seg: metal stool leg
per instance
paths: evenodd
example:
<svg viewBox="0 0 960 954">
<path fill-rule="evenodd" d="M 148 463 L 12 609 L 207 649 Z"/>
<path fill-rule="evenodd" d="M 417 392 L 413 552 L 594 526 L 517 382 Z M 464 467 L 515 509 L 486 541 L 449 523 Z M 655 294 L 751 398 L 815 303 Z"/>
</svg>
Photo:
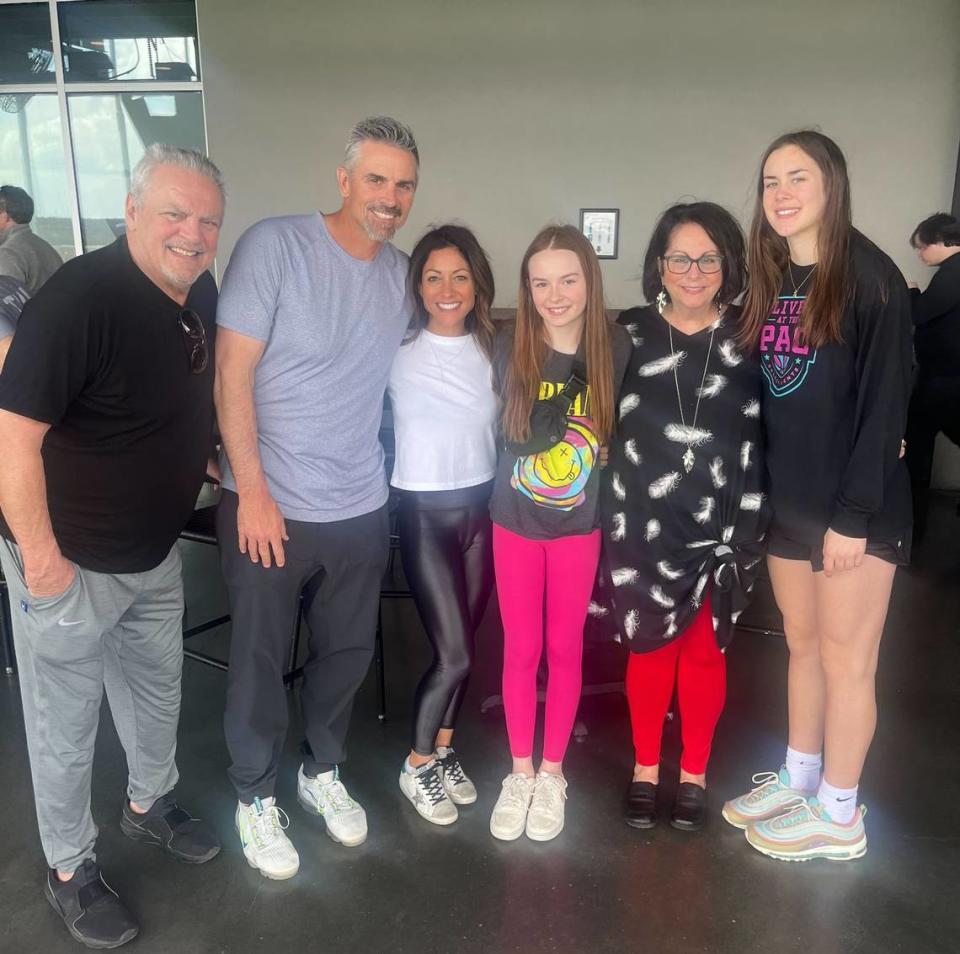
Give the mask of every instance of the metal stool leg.
<svg viewBox="0 0 960 954">
<path fill-rule="evenodd" d="M 5 581 L 0 581 L 0 651 L 5 675 L 10 676 L 16 675 L 16 661 L 12 638 L 12 632 L 9 614 L 9 594 Z"/>
<path fill-rule="evenodd" d="M 384 655 L 382 619 L 382 603 L 378 608 L 377 626 L 375 637 L 375 648 L 374 657 L 378 704 L 378 718 L 382 723 L 386 717 L 385 678 Z"/>
</svg>

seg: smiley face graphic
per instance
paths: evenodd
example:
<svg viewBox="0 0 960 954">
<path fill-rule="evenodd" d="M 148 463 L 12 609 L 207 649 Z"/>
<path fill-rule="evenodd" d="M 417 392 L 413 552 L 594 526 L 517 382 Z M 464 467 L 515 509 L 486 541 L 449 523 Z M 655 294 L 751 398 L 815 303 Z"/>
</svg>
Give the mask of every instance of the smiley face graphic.
<svg viewBox="0 0 960 954">
<path fill-rule="evenodd" d="M 586 496 L 584 489 L 593 470 L 599 451 L 599 443 L 588 418 L 571 416 L 568 420 L 564 438 L 549 450 L 517 459 L 511 480 L 511 485 L 538 505 L 567 512 L 582 504 Z"/>
</svg>

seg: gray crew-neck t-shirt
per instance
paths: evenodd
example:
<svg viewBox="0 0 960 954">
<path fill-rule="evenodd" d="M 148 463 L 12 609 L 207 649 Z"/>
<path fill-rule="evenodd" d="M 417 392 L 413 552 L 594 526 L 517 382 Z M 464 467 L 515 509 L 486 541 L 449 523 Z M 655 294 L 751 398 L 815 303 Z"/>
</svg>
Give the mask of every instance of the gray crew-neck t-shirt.
<svg viewBox="0 0 960 954">
<path fill-rule="evenodd" d="M 406 289 L 407 256 L 385 242 L 372 262 L 353 258 L 334 241 L 321 214 L 269 218 L 251 227 L 237 242 L 224 277 L 216 319 L 220 326 L 267 343 L 255 373 L 254 398 L 261 463 L 272 494 L 286 518 L 309 522 L 329 522 L 361 515 L 379 508 L 388 499 L 383 452 L 379 439 L 383 396 L 392 362 L 413 311 Z M 225 454 L 222 460 L 223 486 L 236 491 L 235 481 Z"/>
</svg>

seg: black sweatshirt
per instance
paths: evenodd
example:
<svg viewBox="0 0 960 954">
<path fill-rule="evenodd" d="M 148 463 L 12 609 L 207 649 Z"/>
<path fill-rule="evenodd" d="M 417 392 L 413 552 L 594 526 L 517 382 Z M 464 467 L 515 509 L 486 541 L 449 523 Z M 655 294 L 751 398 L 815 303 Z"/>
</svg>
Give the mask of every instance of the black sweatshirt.
<svg viewBox="0 0 960 954">
<path fill-rule="evenodd" d="M 960 377 L 960 253 L 956 253 L 941 264 L 923 293 L 916 289 L 911 290 L 913 322 L 916 327 L 914 344 L 922 378 L 949 377 Z"/>
<path fill-rule="evenodd" d="M 905 432 L 912 373 L 911 304 L 904 279 L 890 258 L 856 230 L 851 241 L 853 294 L 841 321 L 842 340 L 814 350 L 796 335 L 805 301 L 787 283 L 761 333 L 760 354 L 765 383 L 763 409 L 767 446 L 767 463 L 774 528 L 791 539 L 818 547 L 828 527 L 845 536 L 898 545 L 912 523 L 909 478 L 899 452 Z M 808 272 L 794 267 L 793 281 L 801 282 Z"/>
</svg>

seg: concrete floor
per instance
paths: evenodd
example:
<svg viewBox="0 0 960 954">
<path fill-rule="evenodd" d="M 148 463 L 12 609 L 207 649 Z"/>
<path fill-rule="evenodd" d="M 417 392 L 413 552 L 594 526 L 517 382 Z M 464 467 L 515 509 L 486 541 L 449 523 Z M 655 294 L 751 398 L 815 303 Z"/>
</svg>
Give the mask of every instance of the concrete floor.
<svg viewBox="0 0 960 954">
<path fill-rule="evenodd" d="M 124 758 L 106 710 L 101 724 L 92 805 L 101 830 L 97 852 L 108 878 L 141 920 L 141 934 L 130 950 L 184 954 L 298 951 L 431 952 L 816 952 L 820 954 L 960 951 L 960 841 L 956 816 L 960 786 L 955 754 L 960 746 L 960 522 L 954 497 L 935 498 L 929 530 L 911 569 L 899 573 L 881 658 L 879 730 L 860 790 L 868 807 L 869 854 L 858 863 L 786 865 L 760 856 L 718 814 L 721 801 L 747 788 L 752 772 L 776 768 L 782 759 L 785 719 L 785 647 L 780 639 L 741 633 L 729 654 L 729 704 L 720 725 L 710 775 L 711 824 L 700 834 L 629 829 L 621 819 L 621 800 L 632 764 L 625 699 L 619 694 L 585 698 L 580 715 L 588 735 L 570 748 L 567 829 L 554 843 L 498 843 L 488 833 L 488 815 L 509 765 L 501 710 L 480 714 L 480 699 L 496 691 L 500 630 L 493 605 L 483 628 L 479 663 L 458 732 L 458 750 L 481 795 L 454 826 L 442 830 L 423 822 L 401 796 L 395 779 L 407 745 L 412 689 L 426 659 L 422 632 L 410 601 L 385 603 L 389 713 L 379 724 L 372 677 L 358 695 L 343 778 L 368 811 L 371 837 L 357 850 L 330 842 L 320 823 L 298 808 L 294 795 L 297 741 L 295 697 L 279 804 L 290 812 L 290 833 L 302 856 L 300 875 L 288 882 L 269 882 L 247 866 L 232 828 L 234 801 L 225 776 L 227 758 L 221 727 L 225 682 L 221 672 L 187 661 L 179 753 L 181 802 L 215 823 L 225 844 L 221 856 L 205 866 L 191 868 L 122 837 L 118 823 L 125 781 Z M 16 680 L 0 678 L 0 769 L 4 808 L 0 862 L 0 952 L 79 951 L 42 896 L 43 862 L 37 835 Z M 192 622 L 218 614 L 224 604 L 213 550 L 186 544 L 187 600 Z M 588 652 L 587 679 L 604 682 L 622 673 L 622 656 L 603 645 Z M 670 727 L 663 787 L 669 805 L 678 743 Z M 226 628 L 193 640 L 196 649 L 224 653 Z M 751 617 L 759 622 L 776 617 L 762 598 Z"/>
</svg>

